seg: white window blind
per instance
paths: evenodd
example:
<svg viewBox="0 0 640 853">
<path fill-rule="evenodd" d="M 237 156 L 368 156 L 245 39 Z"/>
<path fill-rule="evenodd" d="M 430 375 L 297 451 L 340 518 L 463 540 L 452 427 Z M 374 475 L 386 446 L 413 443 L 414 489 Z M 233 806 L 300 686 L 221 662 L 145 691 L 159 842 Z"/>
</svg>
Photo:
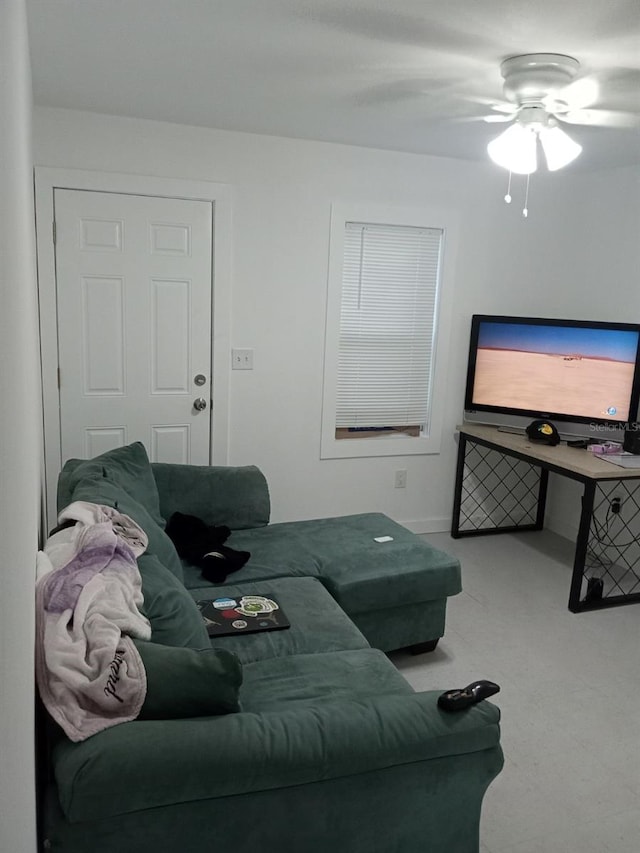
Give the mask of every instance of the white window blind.
<svg viewBox="0 0 640 853">
<path fill-rule="evenodd" d="M 346 222 L 345 227 L 336 411 L 336 428 L 401 426 L 416 425 L 428 427 L 434 346 L 434 337 L 443 230 L 429 228 Z"/>
</svg>

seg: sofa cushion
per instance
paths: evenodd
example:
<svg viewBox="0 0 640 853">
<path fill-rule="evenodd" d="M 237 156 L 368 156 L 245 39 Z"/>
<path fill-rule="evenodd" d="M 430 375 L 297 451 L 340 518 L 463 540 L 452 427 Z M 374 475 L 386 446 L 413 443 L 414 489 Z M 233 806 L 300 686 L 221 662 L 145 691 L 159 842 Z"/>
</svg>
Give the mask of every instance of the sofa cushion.
<svg viewBox="0 0 640 853">
<path fill-rule="evenodd" d="M 291 656 L 287 658 L 273 658 L 248 664 L 243 669 L 244 679 L 240 694 L 243 711 L 259 713 L 279 711 L 304 706 L 321 706 L 328 701 L 358 700 L 402 693 L 413 694 L 413 689 L 382 652 L 370 648 Z"/>
<path fill-rule="evenodd" d="M 147 683 L 146 697 L 138 719 L 146 720 L 173 719 L 224 714 L 239 711 L 238 695 L 242 679 L 242 667 L 237 657 L 227 650 L 181 648 L 136 640 L 135 644 L 141 656 L 146 673 Z"/>
<path fill-rule="evenodd" d="M 77 498 L 72 497 L 75 488 L 81 480 L 101 478 L 124 488 L 132 499 L 143 506 L 156 524 L 164 526 L 165 521 L 160 512 L 160 504 L 158 490 L 145 447 L 140 441 L 111 450 L 89 460 L 72 459 L 67 461 L 60 475 L 58 483 L 58 511 Z"/>
<path fill-rule="evenodd" d="M 260 594 L 274 597 L 281 606 L 291 625 L 289 629 L 266 631 L 260 633 L 211 638 L 211 646 L 234 651 L 243 663 L 277 657 L 347 649 L 357 649 L 368 648 L 368 642 L 318 580 L 311 578 L 280 578 L 257 584 L 228 585 L 195 589 L 190 591 L 195 600 L 210 600 L 220 597 L 238 598 L 243 595 Z"/>
<path fill-rule="evenodd" d="M 271 525 L 263 531 L 239 531 L 234 533 L 227 543 L 232 547 L 250 551 L 252 556 L 244 568 L 237 573 L 237 580 L 259 581 L 259 573 L 264 570 L 266 578 L 283 567 L 296 566 L 296 571 L 318 576 L 345 611 L 350 614 L 448 597 L 461 591 L 460 563 L 456 558 L 433 547 L 414 533 L 379 512 Z M 390 536 L 392 541 L 376 542 L 375 537 Z M 263 546 L 269 532 L 268 549 Z M 274 561 L 269 568 L 266 561 Z"/>
<path fill-rule="evenodd" d="M 419 537 L 394 522 L 378 523 L 375 515 L 344 521 L 342 528 L 345 549 L 340 553 L 325 554 L 321 572 L 323 581 L 339 603 L 350 613 L 358 613 L 386 607 L 447 598 L 461 592 L 461 577 L 460 564 L 457 558 L 430 545 Z M 381 543 L 374 542 L 373 535 L 393 535 L 393 541 Z M 350 548 L 348 539 L 352 534 L 355 538 Z M 382 525 L 386 534 L 376 533 Z"/>
<path fill-rule="evenodd" d="M 142 589 L 144 600 L 141 610 L 150 621 L 152 630 L 151 641 L 165 645 L 200 649 L 209 647 L 209 638 L 199 611 L 193 599 L 178 579 L 164 567 L 156 555 L 145 554 L 138 558 L 138 566 L 142 579 Z"/>
<path fill-rule="evenodd" d="M 144 530 L 148 537 L 147 553 L 156 555 L 164 566 L 182 582 L 183 578 L 182 564 L 173 544 L 162 527 L 155 522 L 145 506 L 139 503 L 124 487 L 97 475 L 80 480 L 74 485 L 71 495 L 71 500 L 87 501 L 112 507 L 129 516 Z"/>
<path fill-rule="evenodd" d="M 237 572 L 230 575 L 224 583 L 251 583 L 274 578 L 289 577 L 317 577 L 320 573 L 320 562 L 305 534 L 305 522 L 295 522 L 283 524 L 275 524 L 249 530 L 234 530 L 224 544 L 235 550 L 248 551 L 251 555 L 249 561 Z M 204 585 L 201 570 L 194 566 L 183 564 L 184 583 L 187 588 L 196 588 Z"/>
<path fill-rule="evenodd" d="M 344 777 L 337 815 L 348 814 L 355 775 L 364 774 L 364 796 L 375 771 L 427 762 L 419 776 L 391 775 L 388 783 L 407 793 L 421 780 L 422 799 L 410 802 L 411 810 L 428 808 L 433 792 L 447 791 L 444 799 L 437 802 L 441 808 L 462 798 L 462 810 L 469 804 L 468 789 L 472 784 L 482 791 L 503 764 L 499 746 L 499 710 L 486 700 L 460 714 L 447 714 L 436 707 L 438 691 L 417 694 L 398 692 L 369 698 L 335 701 L 328 694 L 312 705 L 291 705 L 274 713 L 242 713 L 190 720 L 134 721 L 108 729 L 78 744 L 61 737 L 51 751 L 60 807 L 68 823 L 78 825 L 77 837 L 89 842 L 73 850 L 92 849 L 92 821 L 136 814 L 131 836 L 117 831 L 109 834 L 114 850 L 149 850 L 149 835 L 133 834 L 141 810 L 154 810 L 146 824 L 152 832 L 166 810 L 173 822 L 181 804 L 204 801 L 207 819 L 199 821 L 199 842 L 214 824 L 227 827 L 227 811 L 240 794 L 278 789 L 279 814 L 286 813 L 278 825 L 286 827 L 286 814 L 292 803 L 285 789 Z M 468 834 L 460 835 L 451 850 L 477 850 L 477 823 Z M 303 849 L 285 829 L 286 851 Z M 250 811 L 265 818 L 263 793 Z M 253 841 L 261 842 L 259 817 L 251 825 Z M 402 850 L 424 850 L 424 837 L 416 844 L 403 846 Z M 303 801 L 311 797 L 317 811 L 318 789 L 311 789 Z M 384 789 L 374 800 L 378 808 L 385 809 Z M 157 837 L 162 851 L 170 849 Z M 122 843 L 133 837 L 134 846 Z M 111 830 L 103 823 L 105 835 Z M 453 772 L 454 783 L 447 781 Z"/>
<path fill-rule="evenodd" d="M 225 525 L 233 530 L 260 527 L 269 523 L 270 503 L 268 486 L 263 473 L 255 466 L 202 466 L 161 463 L 153 463 L 151 467 L 159 490 L 161 511 L 167 522 L 175 511 L 198 517 L 208 525 Z"/>
</svg>

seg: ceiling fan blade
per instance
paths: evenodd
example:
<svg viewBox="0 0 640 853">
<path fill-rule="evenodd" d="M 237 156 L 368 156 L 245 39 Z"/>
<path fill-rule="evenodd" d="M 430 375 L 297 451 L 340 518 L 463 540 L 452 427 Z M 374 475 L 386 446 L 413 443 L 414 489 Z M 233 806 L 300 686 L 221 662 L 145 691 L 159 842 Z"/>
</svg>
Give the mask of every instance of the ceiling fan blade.
<svg viewBox="0 0 640 853">
<path fill-rule="evenodd" d="M 423 108 L 430 113 L 445 116 L 451 113 L 459 113 L 461 108 L 455 93 L 460 84 L 456 79 L 442 79 L 424 74 L 420 76 L 404 76 L 399 79 L 388 79 L 367 88 L 357 93 L 356 98 L 359 105 L 369 106 L 401 104 L 410 100 L 420 101 Z"/>
<path fill-rule="evenodd" d="M 512 104 L 507 102 L 496 102 L 491 104 L 490 105 L 491 109 L 498 113 L 506 114 L 512 117 L 517 113 L 519 108 L 516 104 Z"/>
<path fill-rule="evenodd" d="M 473 95 L 458 95 L 455 96 L 459 99 L 479 106 L 486 107 L 494 111 L 509 114 L 515 113 L 518 109 L 518 105 L 505 101 L 499 101 L 494 98 L 490 98 Z"/>
<path fill-rule="evenodd" d="M 635 112 L 640 112 L 640 67 L 630 68 L 617 67 L 608 69 L 602 69 L 597 72 L 597 79 L 600 83 L 602 104 L 611 109 Z M 570 107 L 588 106 L 570 103 Z"/>
<path fill-rule="evenodd" d="M 513 115 L 502 115 L 484 114 L 486 115 L 463 116 L 452 119 L 458 122 L 475 122 L 498 123 L 503 123 L 512 121 L 515 116 Z"/>
<path fill-rule="evenodd" d="M 567 103 L 571 111 L 584 109 L 591 106 L 597 102 L 600 94 L 600 85 L 594 76 L 585 76 L 572 82 L 565 87 L 551 94 L 550 99 L 555 99 L 563 101 Z"/>
<path fill-rule="evenodd" d="M 485 122 L 490 123 L 495 123 L 510 122 L 515 118 L 516 112 L 515 110 L 507 114 L 489 114 L 481 117 Z"/>
<path fill-rule="evenodd" d="M 560 113 L 556 114 L 556 118 L 563 122 L 570 124 L 605 127 L 631 128 L 640 126 L 640 115 L 628 112 L 594 109 L 572 109 L 565 113 Z"/>
</svg>

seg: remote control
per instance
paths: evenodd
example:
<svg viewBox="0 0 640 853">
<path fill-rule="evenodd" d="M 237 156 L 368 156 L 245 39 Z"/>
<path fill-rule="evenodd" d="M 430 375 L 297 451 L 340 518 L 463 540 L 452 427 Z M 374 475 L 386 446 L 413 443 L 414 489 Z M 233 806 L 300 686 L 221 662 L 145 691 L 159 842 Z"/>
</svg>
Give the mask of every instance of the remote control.
<svg viewBox="0 0 640 853">
<path fill-rule="evenodd" d="M 487 698 L 499 692 L 501 688 L 496 683 L 486 680 L 481 680 L 472 683 L 463 689 L 451 690 L 440 695 L 438 699 L 438 706 L 442 709 L 448 711 L 457 711 L 462 710 Z"/>
</svg>

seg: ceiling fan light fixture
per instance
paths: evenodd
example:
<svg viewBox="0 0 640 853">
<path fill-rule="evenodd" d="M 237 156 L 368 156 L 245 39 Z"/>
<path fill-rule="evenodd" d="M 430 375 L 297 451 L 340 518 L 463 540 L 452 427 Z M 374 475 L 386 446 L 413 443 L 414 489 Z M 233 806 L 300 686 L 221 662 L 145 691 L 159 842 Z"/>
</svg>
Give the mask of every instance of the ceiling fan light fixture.
<svg viewBox="0 0 640 853">
<path fill-rule="evenodd" d="M 578 157 L 582 150 L 582 146 L 577 143 L 565 132 L 560 127 L 544 127 L 539 133 L 540 140 L 545 156 L 549 171 L 555 171 L 562 168 L 570 163 Z"/>
<path fill-rule="evenodd" d="M 488 144 L 487 149 L 490 158 L 498 165 L 514 173 L 527 175 L 535 172 L 537 167 L 536 144 L 536 134 L 534 130 L 519 123 L 515 123 Z"/>
</svg>

